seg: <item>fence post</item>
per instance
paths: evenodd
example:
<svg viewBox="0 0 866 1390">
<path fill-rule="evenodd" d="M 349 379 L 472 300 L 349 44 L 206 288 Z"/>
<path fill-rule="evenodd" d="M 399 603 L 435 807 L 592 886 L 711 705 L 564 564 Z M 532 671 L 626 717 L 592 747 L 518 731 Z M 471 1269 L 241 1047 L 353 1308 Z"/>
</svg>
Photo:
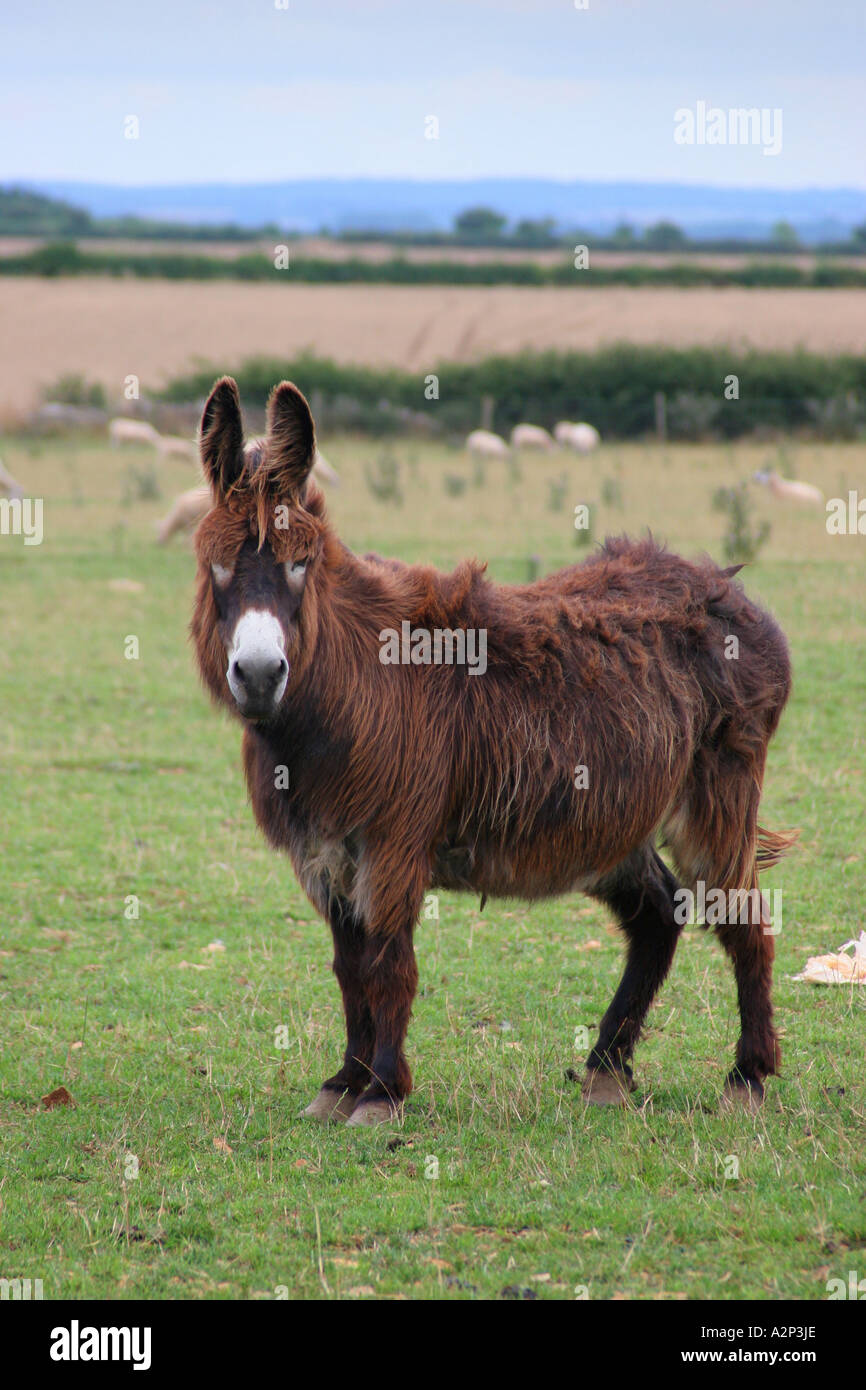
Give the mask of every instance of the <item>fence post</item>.
<svg viewBox="0 0 866 1390">
<path fill-rule="evenodd" d="M 664 392 L 659 391 L 654 394 L 655 420 L 655 426 L 657 438 L 661 442 L 665 441 L 667 434 L 666 409 L 666 396 Z"/>
<path fill-rule="evenodd" d="M 486 394 L 482 396 L 481 405 L 481 422 L 480 427 L 485 430 L 492 431 L 495 406 L 495 400 L 492 394 Z"/>
</svg>

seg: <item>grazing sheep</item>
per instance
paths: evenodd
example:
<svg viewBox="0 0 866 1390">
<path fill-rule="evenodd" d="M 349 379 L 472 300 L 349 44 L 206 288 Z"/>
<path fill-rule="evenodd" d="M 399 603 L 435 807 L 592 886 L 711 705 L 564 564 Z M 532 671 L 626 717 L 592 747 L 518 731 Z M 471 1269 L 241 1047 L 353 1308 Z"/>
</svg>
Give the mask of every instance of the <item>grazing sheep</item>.
<svg viewBox="0 0 866 1390">
<path fill-rule="evenodd" d="M 159 544 L 164 544 L 178 531 L 188 532 L 193 530 L 208 512 L 212 504 L 211 489 L 205 486 L 192 489 L 180 494 L 175 500 L 168 514 L 158 525 L 157 540 Z M 317 449 L 312 472 L 317 478 L 334 486 L 339 486 L 339 475 Z M 264 441 L 255 438 L 245 445 L 244 453 L 248 463 L 256 467 Z"/>
<path fill-rule="evenodd" d="M 792 501 L 808 505 L 824 505 L 824 495 L 818 488 L 810 484 L 794 480 L 784 479 L 774 470 L 762 470 L 754 473 L 754 479 L 767 487 L 774 498 Z"/>
<path fill-rule="evenodd" d="M 580 453 L 589 453 L 599 446 L 601 437 L 597 429 L 588 423 L 563 421 L 556 425 L 554 433 L 557 443 L 564 447 L 573 449 Z"/>
<path fill-rule="evenodd" d="M 176 531 L 191 531 L 207 513 L 211 505 L 211 495 L 208 487 L 199 487 L 180 494 L 175 500 L 168 514 L 159 524 L 157 534 L 158 543 L 164 545 Z"/>
<path fill-rule="evenodd" d="M 478 429 L 471 432 L 467 437 L 465 447 L 471 455 L 480 458 L 506 458 L 509 454 L 508 444 L 502 437 L 487 430 Z"/>
<path fill-rule="evenodd" d="M 333 486 L 339 486 L 339 475 L 316 447 L 312 471 L 319 481 L 326 482 Z M 244 451 L 247 462 L 251 469 L 258 466 L 266 442 L 264 438 L 254 438 L 245 444 Z"/>
<path fill-rule="evenodd" d="M 198 446 L 194 441 L 177 436 L 170 436 L 157 433 L 154 442 L 160 458 L 173 457 L 179 457 L 194 460 L 198 459 Z"/>
<path fill-rule="evenodd" d="M 145 444 L 156 445 L 160 437 L 154 426 L 148 422 L 120 417 L 111 420 L 108 427 L 109 437 L 112 447 L 119 447 L 125 444 L 143 445 Z"/>
<path fill-rule="evenodd" d="M 315 455 L 313 470 L 321 481 L 326 482 L 332 486 L 338 487 L 340 483 L 339 475 L 317 448 Z"/>
<path fill-rule="evenodd" d="M 521 423 L 513 428 L 510 436 L 512 448 L 518 449 L 549 451 L 555 447 L 554 439 L 546 429 L 531 424 Z"/>
<path fill-rule="evenodd" d="M 24 489 L 12 476 L 0 460 L 0 494 L 3 494 L 10 499 L 20 499 L 24 497 Z"/>
</svg>

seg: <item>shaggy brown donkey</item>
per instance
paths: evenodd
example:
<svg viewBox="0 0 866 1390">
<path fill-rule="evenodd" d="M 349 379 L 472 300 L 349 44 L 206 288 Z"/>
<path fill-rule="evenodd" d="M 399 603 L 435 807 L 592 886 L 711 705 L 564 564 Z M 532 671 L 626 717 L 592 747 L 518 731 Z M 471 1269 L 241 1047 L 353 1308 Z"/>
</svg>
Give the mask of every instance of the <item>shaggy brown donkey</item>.
<svg viewBox="0 0 866 1390">
<path fill-rule="evenodd" d="M 495 586 L 477 563 L 463 562 L 452 574 L 351 553 L 326 522 L 323 497 L 309 477 L 315 448 L 314 423 L 302 393 L 285 381 L 270 396 L 266 441 L 245 455 L 238 387 L 227 377 L 217 383 L 204 410 L 200 447 L 214 505 L 197 532 L 198 580 L 192 631 L 202 675 L 213 696 L 242 719 L 245 769 L 255 815 L 273 845 L 288 852 L 304 890 L 331 928 L 348 1033 L 344 1062 L 305 1112 L 315 1117 L 370 1125 L 393 1116 L 412 1085 L 403 1044 L 418 979 L 412 932 L 426 891 L 437 887 L 529 899 L 578 890 L 607 903 L 622 923 L 628 945 L 626 970 L 588 1059 L 584 1095 L 592 1102 L 617 1103 L 633 1088 L 630 1060 L 644 1017 L 671 964 L 681 925 L 676 880 L 654 848 L 657 835 L 666 839 L 683 881 L 716 890 L 756 890 L 758 869 L 774 864 L 793 838 L 762 831 L 756 822 L 767 748 L 790 689 L 788 651 L 776 623 L 747 598 L 730 571 L 672 556 L 652 541 L 611 540 L 587 562 L 526 586 Z M 750 892 L 748 921 L 723 913 L 716 926 L 736 974 L 742 1031 L 724 1099 L 756 1105 L 779 1060 L 770 999 L 773 936 L 759 892 Z M 486 642 L 486 666 L 450 661 L 467 635 Z M 401 644 L 406 661 L 387 659 Z"/>
</svg>

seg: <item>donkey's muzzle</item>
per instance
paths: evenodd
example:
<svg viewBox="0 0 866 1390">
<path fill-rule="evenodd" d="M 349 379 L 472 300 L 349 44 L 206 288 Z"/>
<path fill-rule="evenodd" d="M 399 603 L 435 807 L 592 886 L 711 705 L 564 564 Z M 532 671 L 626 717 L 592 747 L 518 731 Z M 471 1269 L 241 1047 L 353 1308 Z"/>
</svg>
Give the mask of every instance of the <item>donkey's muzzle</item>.
<svg viewBox="0 0 866 1390">
<path fill-rule="evenodd" d="M 232 660 L 228 674 L 229 686 L 241 712 L 246 718 L 257 719 L 264 718 L 274 714 L 285 689 L 289 671 L 288 661 L 281 653 L 271 655 L 243 655 Z"/>
</svg>

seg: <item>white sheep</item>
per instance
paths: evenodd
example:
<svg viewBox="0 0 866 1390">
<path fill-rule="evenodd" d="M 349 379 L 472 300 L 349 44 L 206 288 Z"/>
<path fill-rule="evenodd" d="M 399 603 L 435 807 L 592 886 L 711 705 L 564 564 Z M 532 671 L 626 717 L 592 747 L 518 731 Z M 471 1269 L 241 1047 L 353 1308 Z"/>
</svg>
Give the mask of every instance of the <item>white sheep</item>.
<svg viewBox="0 0 866 1390">
<path fill-rule="evenodd" d="M 317 476 L 320 481 L 327 483 L 334 487 L 338 487 L 340 483 L 339 475 L 318 449 L 316 451 L 313 471 Z"/>
<path fill-rule="evenodd" d="M 477 429 L 469 434 L 465 442 L 465 447 L 471 455 L 480 458 L 504 458 L 509 456 L 509 449 L 505 440 L 500 436 L 487 430 Z"/>
<path fill-rule="evenodd" d="M 762 470 L 754 473 L 754 479 L 767 487 L 774 498 L 781 500 L 787 500 L 809 505 L 824 505 L 824 494 L 816 487 L 807 483 L 783 478 L 774 470 Z"/>
<path fill-rule="evenodd" d="M 167 516 L 158 525 L 157 538 L 159 543 L 164 544 L 176 531 L 190 531 L 200 522 L 210 509 L 212 501 L 211 490 L 207 487 L 199 487 L 180 494 L 175 500 Z"/>
<path fill-rule="evenodd" d="M 562 421 L 556 425 L 554 435 L 557 443 L 564 447 L 573 449 L 580 453 L 590 453 L 600 444 L 601 439 L 598 429 L 585 422 L 578 422 Z"/>
<path fill-rule="evenodd" d="M 160 436 L 154 426 L 148 422 L 121 417 L 110 420 L 108 427 L 109 437 L 112 447 L 118 447 L 124 444 L 141 444 L 157 445 Z"/>
<path fill-rule="evenodd" d="M 165 435 L 157 433 L 154 441 L 159 458 L 178 457 L 194 460 L 198 458 L 198 445 L 194 441 L 180 437 Z"/>
<path fill-rule="evenodd" d="M 0 460 L 0 494 L 3 494 L 10 499 L 21 499 L 25 496 L 23 487 L 13 478 Z"/>
<path fill-rule="evenodd" d="M 333 467 L 325 458 L 317 447 L 316 447 L 312 472 L 319 481 L 327 483 L 332 486 L 339 486 L 339 475 Z M 258 437 L 247 441 L 244 447 L 244 453 L 248 463 L 252 463 L 253 468 L 259 464 L 266 441 L 264 437 Z"/>
<path fill-rule="evenodd" d="M 188 490 L 176 498 L 168 514 L 158 525 L 157 540 L 162 545 L 177 531 L 192 531 L 208 512 L 212 504 L 211 488 L 205 486 Z M 339 475 L 317 449 L 312 473 L 322 481 L 334 486 L 339 486 Z M 255 439 L 246 443 L 244 452 L 248 460 L 262 448 L 263 440 Z"/>
<path fill-rule="evenodd" d="M 513 428 L 510 436 L 512 448 L 517 449 L 549 451 L 555 447 L 554 439 L 547 430 L 535 425 L 524 423 L 520 423 Z"/>
</svg>

